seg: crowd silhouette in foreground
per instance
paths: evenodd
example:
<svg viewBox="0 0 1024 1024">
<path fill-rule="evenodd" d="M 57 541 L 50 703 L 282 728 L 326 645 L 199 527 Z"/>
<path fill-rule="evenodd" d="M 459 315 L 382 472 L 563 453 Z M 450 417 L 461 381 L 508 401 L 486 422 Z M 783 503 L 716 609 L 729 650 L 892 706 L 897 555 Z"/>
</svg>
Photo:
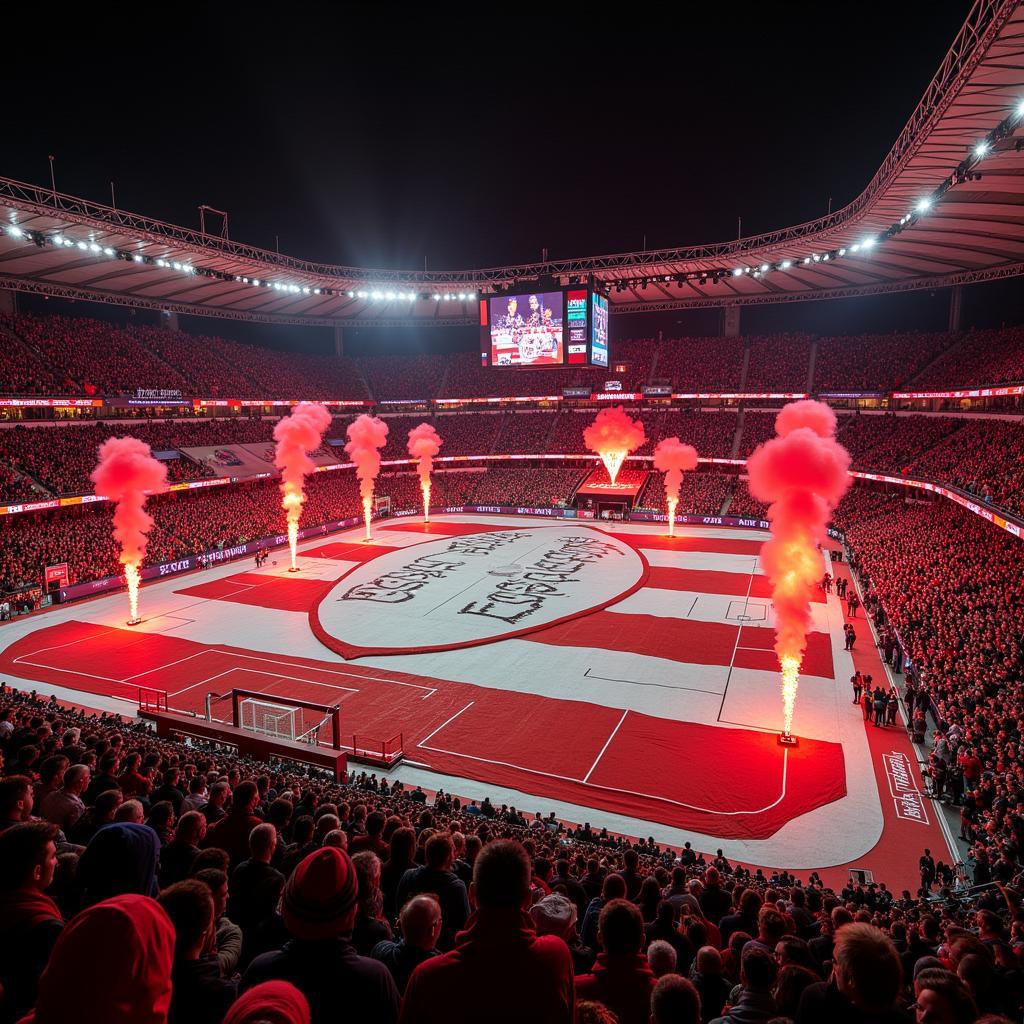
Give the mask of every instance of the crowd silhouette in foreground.
<svg viewBox="0 0 1024 1024">
<path fill-rule="evenodd" d="M 827 889 L 816 875 L 755 871 L 684 847 L 680 851 L 484 801 L 467 801 L 361 773 L 342 783 L 299 765 L 262 764 L 199 745 L 161 740 L 142 725 L 4 688 L 0 700 L 0 1022 L 277 1022 L 560 1021 L 680 1024 L 720 1022 L 990 1022 L 1019 1020 L 1024 994 L 1024 890 L 1015 853 L 1012 876 L 971 895 L 953 893 L 943 865 L 924 852 L 921 889 L 894 893 L 883 882 Z"/>
</svg>

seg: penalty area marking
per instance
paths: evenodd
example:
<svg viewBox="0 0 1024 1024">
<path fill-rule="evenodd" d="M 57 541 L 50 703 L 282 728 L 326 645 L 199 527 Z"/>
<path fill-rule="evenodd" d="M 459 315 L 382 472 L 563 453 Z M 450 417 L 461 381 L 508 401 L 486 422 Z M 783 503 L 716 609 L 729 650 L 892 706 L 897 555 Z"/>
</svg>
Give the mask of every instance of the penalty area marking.
<svg viewBox="0 0 1024 1024">
<path fill-rule="evenodd" d="M 543 778 L 552 778 L 606 792 L 661 802 L 696 812 L 725 817 L 736 817 L 749 816 L 766 812 L 778 806 L 786 797 L 788 780 L 788 749 L 783 748 L 782 773 L 779 797 L 761 808 L 747 810 L 727 811 L 690 804 L 664 796 L 595 783 L 587 781 L 611 742 L 628 713 L 628 708 L 616 725 L 586 777 L 582 779 L 529 768 L 513 763 L 427 745 L 428 741 L 472 706 L 476 702 L 470 702 L 416 745 L 418 748 L 455 757 L 465 758 L 476 762 L 509 768 Z M 432 771 L 438 770 L 431 766 Z"/>
</svg>

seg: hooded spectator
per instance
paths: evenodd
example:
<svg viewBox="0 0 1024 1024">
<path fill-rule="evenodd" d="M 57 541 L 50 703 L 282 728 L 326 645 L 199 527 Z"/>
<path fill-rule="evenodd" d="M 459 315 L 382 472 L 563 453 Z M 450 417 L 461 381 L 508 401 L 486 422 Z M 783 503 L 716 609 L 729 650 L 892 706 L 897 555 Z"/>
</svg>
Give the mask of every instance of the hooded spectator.
<svg viewBox="0 0 1024 1024">
<path fill-rule="evenodd" d="M 94 905 L 83 911 L 63 930 L 40 981 L 36 1007 L 20 1024 L 154 1024 L 167 1024 L 171 997 L 171 978 L 175 939 L 174 928 L 164 909 L 148 897 L 132 894 L 117 896 Z M 104 952 L 106 969 L 97 969 L 97 951 Z"/>
<path fill-rule="evenodd" d="M 239 997 L 224 1018 L 223 1024 L 310 1024 L 310 1012 L 308 1002 L 301 992 L 291 983 L 280 981 L 272 981 L 257 985 Z"/>
<path fill-rule="evenodd" d="M 132 893 L 147 896 L 155 896 L 158 890 L 156 874 L 160 848 L 159 839 L 154 831 L 146 825 L 130 823 L 116 823 L 102 827 L 91 839 L 78 864 L 78 881 L 84 892 L 86 905 L 92 904 L 118 895 Z"/>
</svg>

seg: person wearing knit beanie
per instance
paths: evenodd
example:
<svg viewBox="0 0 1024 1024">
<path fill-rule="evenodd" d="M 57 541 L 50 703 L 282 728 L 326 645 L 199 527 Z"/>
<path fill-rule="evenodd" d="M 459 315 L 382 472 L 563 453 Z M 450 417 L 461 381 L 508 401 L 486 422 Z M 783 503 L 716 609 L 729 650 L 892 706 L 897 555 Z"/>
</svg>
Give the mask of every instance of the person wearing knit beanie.
<svg viewBox="0 0 1024 1024">
<path fill-rule="evenodd" d="M 293 871 L 282 894 L 281 907 L 283 921 L 290 938 L 281 948 L 255 957 L 242 978 L 241 991 L 246 993 L 265 982 L 282 981 L 294 985 L 309 1003 L 311 1024 L 327 1024 L 338 1019 L 338 993 L 343 991 L 347 1020 L 372 1020 L 376 1024 L 397 1024 L 400 998 L 394 981 L 385 965 L 359 955 L 350 941 L 357 911 L 358 881 L 353 863 L 346 852 L 334 847 L 322 847 L 303 858 Z"/>
<path fill-rule="evenodd" d="M 358 881 L 353 863 L 347 853 L 334 847 L 323 847 L 307 856 L 295 869 L 285 887 L 282 900 L 282 914 L 288 933 L 298 939 L 313 940 L 335 937 L 351 930 L 353 926 L 358 894 Z"/>
</svg>

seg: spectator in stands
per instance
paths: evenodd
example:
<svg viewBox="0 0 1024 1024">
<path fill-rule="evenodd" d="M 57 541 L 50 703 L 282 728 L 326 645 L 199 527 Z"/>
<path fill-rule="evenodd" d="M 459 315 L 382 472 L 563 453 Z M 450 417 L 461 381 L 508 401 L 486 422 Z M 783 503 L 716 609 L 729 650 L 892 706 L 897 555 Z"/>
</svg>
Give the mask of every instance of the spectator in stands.
<svg viewBox="0 0 1024 1024">
<path fill-rule="evenodd" d="M 41 816 L 59 827 L 66 834 L 85 812 L 85 805 L 82 796 L 88 787 L 90 778 L 89 768 L 83 764 L 76 764 L 69 767 L 64 774 L 62 787 L 48 794 L 42 801 L 39 808 Z"/>
<path fill-rule="evenodd" d="M 200 852 L 199 848 L 206 831 L 206 820 L 196 809 L 184 813 L 178 821 L 173 838 L 161 850 L 160 856 L 159 877 L 160 886 L 164 888 L 188 877 L 192 872 L 195 861 Z"/>
<path fill-rule="evenodd" d="M 93 836 L 79 861 L 77 875 L 87 906 L 122 894 L 156 895 L 158 890 L 156 874 L 160 848 L 159 840 L 155 832 L 145 824 L 127 823 L 114 823 L 103 827 Z"/>
<path fill-rule="evenodd" d="M 918 973 L 914 979 L 915 1007 L 917 1020 L 926 1024 L 932 1021 L 953 1024 L 974 1024 L 978 1017 L 978 1009 L 969 990 L 954 973 L 941 969 L 931 968 Z"/>
<path fill-rule="evenodd" d="M 75 917 L 61 933 L 39 984 L 39 993 L 35 1008 L 24 1020 L 23 1024 L 159 1024 L 167 1024 L 171 995 L 171 977 L 175 939 L 174 927 L 166 912 L 152 899 L 138 895 L 121 895 L 91 906 Z M 105 953 L 104 969 L 97 969 L 97 950 Z"/>
<path fill-rule="evenodd" d="M 35 1004 L 38 982 L 63 927 L 63 918 L 58 906 L 45 892 L 52 884 L 57 863 L 57 826 L 43 821 L 14 825 L 0 834 L 0 993 L 0 1022 L 15 1022 Z"/>
<path fill-rule="evenodd" d="M 401 938 L 396 941 L 390 938 L 378 942 L 371 951 L 370 956 L 385 965 L 393 977 L 400 994 L 404 993 L 410 976 L 419 964 L 440 954 L 437 945 L 442 925 L 441 905 L 433 895 L 419 895 L 410 899 L 402 909 L 399 918 Z"/>
<path fill-rule="evenodd" d="M 396 903 L 400 908 L 413 896 L 423 893 L 430 893 L 436 895 L 442 907 L 443 926 L 438 948 L 448 950 L 454 946 L 456 934 L 461 931 L 469 916 L 469 903 L 465 885 L 453 872 L 454 849 L 450 835 L 446 833 L 436 833 L 429 838 L 424 849 L 426 866 L 410 869 L 404 874 L 397 888 Z"/>
<path fill-rule="evenodd" d="M 709 1020 L 719 1016 L 729 996 L 732 987 L 723 975 L 722 957 L 719 951 L 712 946 L 704 946 L 699 949 L 689 976 L 699 994 L 704 1019 Z"/>
<path fill-rule="evenodd" d="M 18 824 L 28 822 L 32 819 L 33 801 L 32 779 L 24 775 L 10 775 L 0 781 L 0 832 Z"/>
<path fill-rule="evenodd" d="M 391 927 L 383 916 L 383 897 L 380 887 L 381 863 L 376 854 L 369 850 L 365 849 L 352 857 L 357 876 L 359 888 L 358 897 L 358 909 L 355 926 L 353 930 L 352 941 L 357 951 L 363 955 L 369 955 L 377 943 L 392 939 Z"/>
<path fill-rule="evenodd" d="M 710 1019 L 703 1008 L 700 996 L 694 985 L 688 980 L 675 974 L 667 974 L 659 979 L 651 994 L 651 1024 L 699 1024 L 704 1019 Z"/>
<path fill-rule="evenodd" d="M 219 1024 L 236 996 L 236 982 L 222 978 L 215 950 L 215 910 L 213 898 L 208 887 L 198 880 L 185 880 L 174 884 L 161 893 L 158 901 L 170 917 L 175 929 L 175 944 L 169 1024 Z"/>
<path fill-rule="evenodd" d="M 621 1024 L 645 1024 L 650 1014 L 650 998 L 656 979 L 643 952 L 644 940 L 643 920 L 638 907 L 626 900 L 616 899 L 607 903 L 601 911 L 598 929 L 599 952 L 592 973 L 576 978 L 576 999 L 594 999 L 603 1003 L 615 1012 Z"/>
<path fill-rule="evenodd" d="M 410 976 L 402 1009 L 402 1024 L 415 1024 L 436 1019 L 437 1007 L 443 1005 L 446 1024 L 476 1024 L 483 1006 L 487 1016 L 494 1021 L 535 1021 L 539 1024 L 570 1024 L 574 1021 L 575 999 L 570 955 L 563 941 L 553 936 L 538 937 L 526 909 L 530 900 L 532 868 L 524 847 L 515 841 L 499 840 L 486 844 L 475 862 L 472 892 L 475 911 L 453 950 L 419 965 Z"/>
<path fill-rule="evenodd" d="M 241 862 L 232 870 L 229 880 L 228 917 L 242 929 L 244 948 L 252 941 L 255 932 L 274 912 L 285 884 L 285 877 L 271 865 L 277 842 L 277 834 L 273 824 L 263 823 L 252 829 L 249 839 L 250 856 Z"/>
<path fill-rule="evenodd" d="M 344 992 L 345 1009 L 351 1019 L 393 1024 L 398 1019 L 399 993 L 385 965 L 357 954 L 349 940 L 357 914 L 358 880 L 349 855 L 335 848 L 325 847 L 307 856 L 296 868 L 286 884 L 282 900 L 282 917 L 290 937 L 281 949 L 258 956 L 248 967 L 241 983 L 243 991 L 269 979 L 291 981 L 309 1001 L 313 1024 L 327 1024 L 335 1019 L 337 992 Z"/>
<path fill-rule="evenodd" d="M 259 803 L 259 793 L 255 782 L 247 780 L 238 784 L 232 794 L 230 811 L 221 820 L 210 824 L 202 845 L 206 847 L 216 846 L 226 851 L 233 866 L 245 859 L 249 852 L 249 838 L 254 828 L 261 824 L 261 819 L 255 816 L 254 811 Z"/>
<path fill-rule="evenodd" d="M 869 923 L 854 923 L 843 926 L 837 933 L 835 939 L 833 975 L 830 981 L 809 986 L 801 997 L 796 1024 L 814 1024 L 821 1021 L 880 1022 L 898 1022 L 904 1019 L 896 1008 L 902 985 L 902 969 L 898 953 L 891 940 L 880 930 Z"/>
<path fill-rule="evenodd" d="M 308 1001 L 296 987 L 287 982 L 273 981 L 263 983 L 254 987 L 241 995 L 232 1006 L 225 1017 L 223 1024 L 310 1024 L 310 1011 Z"/>
<path fill-rule="evenodd" d="M 713 1024 L 766 1024 L 775 1014 L 775 1005 L 772 993 L 777 975 L 776 964 L 772 954 L 760 948 L 748 945 L 741 955 L 740 980 L 740 990 L 738 998 Z"/>
</svg>

